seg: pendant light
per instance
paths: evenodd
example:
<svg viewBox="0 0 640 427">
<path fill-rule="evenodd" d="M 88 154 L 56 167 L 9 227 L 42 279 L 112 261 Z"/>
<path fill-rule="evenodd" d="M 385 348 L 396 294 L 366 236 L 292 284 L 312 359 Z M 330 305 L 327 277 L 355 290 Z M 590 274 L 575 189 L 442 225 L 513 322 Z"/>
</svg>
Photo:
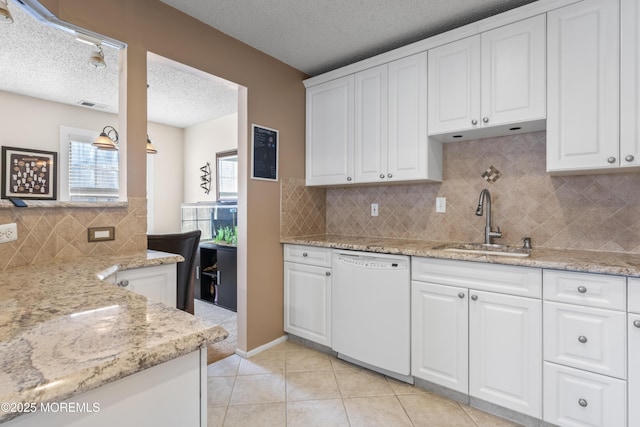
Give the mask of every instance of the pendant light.
<svg viewBox="0 0 640 427">
<path fill-rule="evenodd" d="M 99 149 L 113 151 L 118 150 L 118 146 L 119 136 L 115 128 L 111 126 L 105 126 L 99 136 L 91 145 Z"/>
<path fill-rule="evenodd" d="M 8 0 L 0 0 L 0 24 L 10 24 L 14 22 L 13 18 L 8 8 L 7 1 Z"/>
<path fill-rule="evenodd" d="M 157 154 L 157 149 L 155 148 L 150 140 L 148 134 L 147 137 L 147 144 L 146 148 L 147 154 Z"/>
</svg>

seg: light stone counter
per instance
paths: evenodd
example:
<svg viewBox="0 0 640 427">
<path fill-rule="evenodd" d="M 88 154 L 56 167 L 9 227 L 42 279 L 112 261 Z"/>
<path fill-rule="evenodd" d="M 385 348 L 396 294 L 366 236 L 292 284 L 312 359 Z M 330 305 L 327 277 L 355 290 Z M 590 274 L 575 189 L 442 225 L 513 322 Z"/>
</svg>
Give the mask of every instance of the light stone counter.
<svg viewBox="0 0 640 427">
<path fill-rule="evenodd" d="M 640 277 L 640 254 L 635 254 L 612 252 L 586 251 L 534 248 L 529 257 L 514 257 L 451 252 L 435 248 L 442 246 L 448 242 L 427 241 L 330 235 L 309 236 L 282 238 L 281 243 L 315 246 L 373 252 L 469 261 L 564 270 Z"/>
<path fill-rule="evenodd" d="M 88 258 L 42 265 L 16 268 L 0 272 L 0 403 L 5 402 L 57 402 L 194 351 L 208 344 L 225 339 L 229 333 L 219 326 L 208 326 L 190 314 L 155 302 L 148 301 L 145 297 L 98 279 L 97 274 L 106 277 L 117 271 L 183 261 L 181 256 L 151 251 L 120 256 L 106 257 L 100 259 Z M 0 411 L 0 423 L 19 415 Z"/>
</svg>

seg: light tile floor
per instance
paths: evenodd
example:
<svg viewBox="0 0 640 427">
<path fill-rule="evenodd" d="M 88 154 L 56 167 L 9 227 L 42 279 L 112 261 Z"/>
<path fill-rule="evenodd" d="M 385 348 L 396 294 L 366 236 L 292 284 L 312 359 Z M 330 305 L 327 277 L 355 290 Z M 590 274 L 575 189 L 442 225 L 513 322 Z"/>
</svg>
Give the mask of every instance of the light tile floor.
<svg viewBox="0 0 640 427">
<path fill-rule="evenodd" d="M 517 426 L 510 422 L 395 380 L 361 368 L 315 350 L 288 341 L 248 359 L 233 355 L 208 366 L 208 427 L 252 426 L 305 427 L 353 426 L 376 427 L 410 426 L 457 427 L 496 427 Z"/>
</svg>

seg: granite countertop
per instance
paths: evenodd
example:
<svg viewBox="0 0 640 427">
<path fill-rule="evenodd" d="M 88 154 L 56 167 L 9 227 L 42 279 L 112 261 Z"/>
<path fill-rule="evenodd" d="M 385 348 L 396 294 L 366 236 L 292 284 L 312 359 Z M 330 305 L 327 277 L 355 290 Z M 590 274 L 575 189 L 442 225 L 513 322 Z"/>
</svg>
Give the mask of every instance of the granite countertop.
<svg viewBox="0 0 640 427">
<path fill-rule="evenodd" d="M 207 325 L 190 314 L 149 300 L 145 297 L 101 280 L 96 276 L 107 277 L 117 271 L 183 261 L 182 256 L 153 251 L 142 251 L 128 255 L 105 257 L 100 259 L 86 258 L 40 265 L 20 267 L 4 271 L 0 275 L 0 402 L 30 403 L 57 402 L 194 351 L 208 344 L 225 339 L 229 333 L 221 327 Z M 19 415 L 0 411 L 0 423 Z"/>
<path fill-rule="evenodd" d="M 448 243 L 440 241 L 429 241 L 332 235 L 307 236 L 282 238 L 281 243 L 305 245 L 381 253 L 398 254 L 435 258 L 470 261 L 553 269 L 640 277 L 640 254 L 592 251 L 533 248 L 529 257 L 514 257 L 463 253 L 446 251 L 438 248 Z"/>
</svg>

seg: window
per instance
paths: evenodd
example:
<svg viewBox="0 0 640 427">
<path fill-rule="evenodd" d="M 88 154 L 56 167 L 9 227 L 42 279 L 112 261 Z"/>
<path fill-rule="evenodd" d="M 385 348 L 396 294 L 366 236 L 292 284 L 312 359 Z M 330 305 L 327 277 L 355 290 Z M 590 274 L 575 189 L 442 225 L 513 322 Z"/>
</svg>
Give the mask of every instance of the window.
<svg viewBox="0 0 640 427">
<path fill-rule="evenodd" d="M 217 200 L 237 200 L 238 186 L 238 163 L 237 150 L 232 150 L 230 151 L 220 152 L 216 153 L 216 194 Z"/>
<path fill-rule="evenodd" d="M 69 167 L 68 171 L 69 187 L 69 201 L 118 201 L 119 197 L 119 151 L 99 150 L 91 145 L 91 141 L 84 138 L 69 138 Z"/>
</svg>

